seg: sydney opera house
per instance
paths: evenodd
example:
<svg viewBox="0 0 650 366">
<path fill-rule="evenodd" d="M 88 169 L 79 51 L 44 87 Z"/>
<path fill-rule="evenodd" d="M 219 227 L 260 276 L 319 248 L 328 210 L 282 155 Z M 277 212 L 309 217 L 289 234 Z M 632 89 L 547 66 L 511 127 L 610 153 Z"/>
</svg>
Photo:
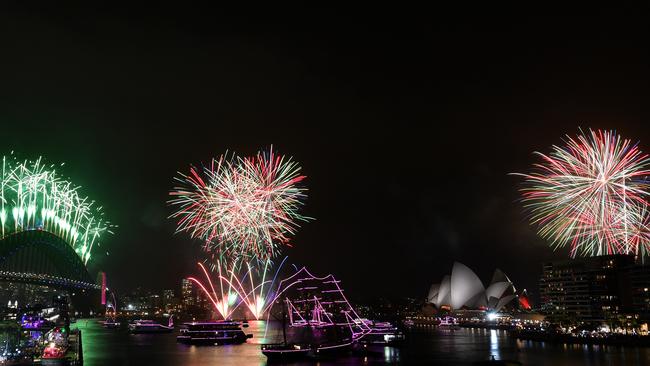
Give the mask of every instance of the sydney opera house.
<svg viewBox="0 0 650 366">
<path fill-rule="evenodd" d="M 476 274 L 468 267 L 458 262 L 454 262 L 451 274 L 444 276 L 441 282 L 431 286 L 426 302 L 432 304 L 438 309 L 444 309 L 453 311 L 465 309 L 470 310 L 483 310 L 496 313 L 508 306 L 516 306 L 531 309 L 527 301 L 516 301 L 518 298 L 515 287 L 508 277 L 501 270 L 496 269 L 487 288 Z"/>
</svg>

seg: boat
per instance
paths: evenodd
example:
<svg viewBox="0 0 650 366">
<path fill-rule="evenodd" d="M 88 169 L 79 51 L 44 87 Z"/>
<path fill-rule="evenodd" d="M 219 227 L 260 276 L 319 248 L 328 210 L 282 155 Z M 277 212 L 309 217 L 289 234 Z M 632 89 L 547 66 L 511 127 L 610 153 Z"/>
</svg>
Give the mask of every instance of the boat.
<svg viewBox="0 0 650 366">
<path fill-rule="evenodd" d="M 283 362 L 305 358 L 316 359 L 335 358 L 351 351 L 354 343 L 369 332 L 369 327 L 362 322 L 343 294 L 343 290 L 339 286 L 339 282 L 331 275 L 319 278 L 313 276 L 303 268 L 290 278 L 282 281 L 279 292 L 284 294 L 284 299 L 277 302 L 282 310 L 282 316 L 273 315 L 277 321 L 268 324 L 280 324 L 282 329 L 282 338 L 278 342 L 272 334 L 267 339 L 276 341 L 267 343 L 261 345 L 261 350 L 270 362 L 277 361 Z M 292 282 L 286 289 L 282 287 L 284 282 Z M 290 287 L 292 292 L 285 292 Z"/>
<path fill-rule="evenodd" d="M 174 330 L 173 317 L 174 316 L 170 316 L 169 321 L 167 326 L 157 323 L 152 320 L 146 320 L 140 319 L 132 321 L 128 326 L 129 332 L 134 334 L 145 333 L 169 333 Z"/>
<path fill-rule="evenodd" d="M 211 345 L 238 344 L 245 343 L 248 338 L 252 338 L 253 334 L 247 334 L 243 331 L 240 323 L 232 321 L 215 321 L 213 322 L 193 322 L 183 323 L 180 327 L 180 332 L 177 338 L 177 342 L 188 344 L 202 344 Z"/>
<path fill-rule="evenodd" d="M 107 306 L 106 313 L 106 320 L 101 323 L 104 328 L 115 329 L 120 327 L 121 323 L 117 321 L 116 317 L 117 313 L 116 308 L 117 304 L 114 293 L 111 293 L 113 301 L 113 303 L 107 303 L 106 308 Z"/>
<path fill-rule="evenodd" d="M 358 343 L 365 345 L 388 345 L 393 346 L 398 344 L 405 339 L 405 334 L 390 322 L 376 322 L 365 319 L 362 319 L 363 322 L 370 327 L 370 332 L 366 334 L 358 340 Z"/>
<path fill-rule="evenodd" d="M 46 347 L 44 348 L 42 356 L 43 359 L 65 359 L 66 351 L 66 349 L 55 345 L 53 342 Z"/>
<path fill-rule="evenodd" d="M 120 327 L 120 322 L 119 322 L 114 318 L 107 318 L 105 321 L 101 322 L 103 327 L 109 329 L 116 329 Z"/>
<path fill-rule="evenodd" d="M 279 343 L 275 344 L 264 344 L 260 347 L 262 352 L 267 358 L 271 362 L 275 361 L 282 362 L 296 360 L 306 358 L 311 350 L 311 346 L 308 344 L 286 343 Z"/>
<path fill-rule="evenodd" d="M 61 361 L 65 360 L 68 348 L 68 342 L 67 335 L 64 329 L 65 328 L 55 327 L 45 335 L 48 342 L 48 346 L 44 348 L 41 358 L 43 363 L 51 363 L 54 361 Z"/>
<path fill-rule="evenodd" d="M 52 328 L 54 325 L 54 323 L 42 317 L 43 316 L 29 315 L 26 314 L 21 317 L 21 327 L 26 330 L 44 330 Z"/>
<path fill-rule="evenodd" d="M 281 362 L 303 359 L 322 359 L 335 358 L 350 351 L 354 342 L 351 338 L 346 341 L 339 341 L 315 344 L 301 343 L 289 343 L 267 344 L 262 344 L 261 349 L 262 353 L 266 356 L 268 361 L 272 362 L 276 361 Z"/>
<path fill-rule="evenodd" d="M 450 316 L 446 316 L 441 319 L 439 324 L 438 325 L 439 328 L 444 329 L 448 329 L 455 330 L 460 329 L 460 327 L 457 322 L 456 319 Z"/>
<path fill-rule="evenodd" d="M 301 316 L 300 311 L 288 297 L 285 301 L 289 310 L 288 322 L 283 320 L 283 341 L 278 343 L 269 343 L 261 345 L 261 351 L 269 361 L 282 361 L 282 362 L 304 358 L 320 359 L 325 358 L 333 358 L 350 351 L 355 340 L 350 329 L 350 323 L 337 323 L 332 319 L 333 315 L 324 309 L 317 298 L 303 302 L 303 307 L 306 303 L 313 302 L 313 310 L 309 311 L 313 317 L 308 320 Z"/>
</svg>

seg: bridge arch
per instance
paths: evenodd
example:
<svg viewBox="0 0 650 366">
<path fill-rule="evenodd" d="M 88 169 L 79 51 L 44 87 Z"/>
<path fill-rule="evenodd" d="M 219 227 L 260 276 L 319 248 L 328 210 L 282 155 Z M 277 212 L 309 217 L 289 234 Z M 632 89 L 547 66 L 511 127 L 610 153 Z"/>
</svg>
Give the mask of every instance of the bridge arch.
<svg viewBox="0 0 650 366">
<path fill-rule="evenodd" d="M 0 240 L 0 281 L 21 282 L 46 285 L 60 288 L 79 289 L 99 289 L 100 286 L 93 281 L 85 265 L 79 256 L 67 242 L 54 234 L 43 230 L 27 230 L 8 235 Z"/>
</svg>

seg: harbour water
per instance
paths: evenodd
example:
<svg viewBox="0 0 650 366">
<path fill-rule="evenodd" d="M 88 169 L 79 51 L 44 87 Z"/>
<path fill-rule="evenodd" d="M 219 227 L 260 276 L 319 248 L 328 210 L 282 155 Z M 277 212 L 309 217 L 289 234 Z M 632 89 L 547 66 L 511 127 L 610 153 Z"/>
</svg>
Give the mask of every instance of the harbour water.
<svg viewBox="0 0 650 366">
<path fill-rule="evenodd" d="M 350 356 L 331 361 L 291 363 L 295 365 L 358 365 L 413 364 L 468 365 L 491 359 L 516 360 L 525 365 L 547 365 L 562 366 L 585 365 L 650 365 L 650 348 L 637 348 L 547 344 L 542 342 L 520 341 L 509 336 L 505 331 L 477 329 L 444 330 L 440 329 L 417 329 L 409 333 L 406 343 L 401 348 L 380 347 L 365 356 Z M 251 322 L 246 332 L 255 335 L 243 345 L 217 346 L 189 346 L 177 343 L 175 339 L 176 334 L 143 334 L 133 335 L 121 330 L 110 330 L 102 328 L 95 320 L 79 320 L 75 325 L 82 330 L 84 366 L 111 365 L 159 365 L 163 366 L 182 365 L 186 366 L 221 365 L 266 365 L 266 358 L 260 353 L 260 344 L 264 342 L 265 322 Z"/>
</svg>

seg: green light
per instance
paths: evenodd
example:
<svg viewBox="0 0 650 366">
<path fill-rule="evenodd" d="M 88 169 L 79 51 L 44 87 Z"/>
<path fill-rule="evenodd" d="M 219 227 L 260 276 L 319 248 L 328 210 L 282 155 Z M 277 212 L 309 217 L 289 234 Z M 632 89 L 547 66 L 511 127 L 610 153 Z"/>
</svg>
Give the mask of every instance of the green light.
<svg viewBox="0 0 650 366">
<path fill-rule="evenodd" d="M 2 206 L 0 213 L 0 218 L 3 236 L 16 232 L 36 229 L 51 232 L 70 244 L 83 260 L 87 262 L 94 246 L 98 243 L 100 236 L 109 229 L 110 225 L 100 217 L 104 214 L 95 206 L 92 200 L 79 194 L 80 188 L 69 181 L 58 176 L 54 170 L 50 170 L 52 166 L 43 164 L 40 158 L 35 161 L 19 161 L 13 156 L 3 158 L 3 167 L 0 179 L 0 202 Z M 12 215 L 7 215 L 10 208 Z M 40 219 L 36 213 L 40 213 Z"/>
<path fill-rule="evenodd" d="M 36 209 L 36 207 L 32 204 L 33 205 L 29 205 L 28 208 L 27 213 L 28 219 L 35 215 Z"/>
<path fill-rule="evenodd" d="M 227 298 L 228 305 L 230 306 L 234 305 L 237 299 L 237 294 L 234 292 L 229 292 Z"/>
</svg>

